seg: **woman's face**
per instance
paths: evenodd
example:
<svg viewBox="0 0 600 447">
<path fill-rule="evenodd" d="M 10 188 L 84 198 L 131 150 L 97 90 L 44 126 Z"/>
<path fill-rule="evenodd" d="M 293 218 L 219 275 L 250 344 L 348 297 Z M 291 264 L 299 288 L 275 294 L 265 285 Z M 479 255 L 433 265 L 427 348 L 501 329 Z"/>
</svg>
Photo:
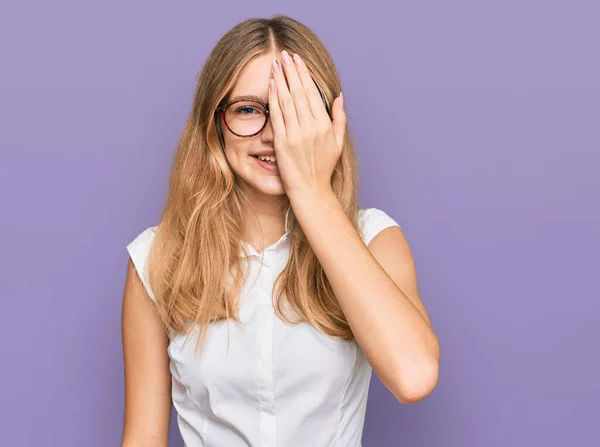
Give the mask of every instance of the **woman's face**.
<svg viewBox="0 0 600 447">
<path fill-rule="evenodd" d="M 239 177 L 243 179 L 252 195 L 261 195 L 276 196 L 286 194 L 276 165 L 268 164 L 257 159 L 255 154 L 269 152 L 274 155 L 273 133 L 270 119 L 261 133 L 252 137 L 246 138 L 239 137 L 230 132 L 225 125 L 221 126 L 224 138 L 226 156 L 231 167 Z M 268 103 L 268 87 L 271 76 L 271 65 L 273 57 L 281 58 L 280 54 L 269 53 L 258 57 L 252 60 L 241 74 L 231 93 L 229 102 L 233 101 L 238 97 L 256 96 L 263 102 Z"/>
</svg>

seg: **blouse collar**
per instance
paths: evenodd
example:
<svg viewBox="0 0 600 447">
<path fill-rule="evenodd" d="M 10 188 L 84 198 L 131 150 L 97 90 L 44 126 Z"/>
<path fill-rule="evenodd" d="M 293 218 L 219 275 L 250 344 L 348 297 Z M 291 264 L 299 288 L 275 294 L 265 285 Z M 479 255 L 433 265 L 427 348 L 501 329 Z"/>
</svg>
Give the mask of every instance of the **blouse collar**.
<svg viewBox="0 0 600 447">
<path fill-rule="evenodd" d="M 270 250 L 274 250 L 287 239 L 289 230 L 289 215 L 291 211 L 291 205 L 289 205 L 286 211 L 285 217 L 284 228 L 284 233 L 279 240 L 268 247 L 265 248 L 262 253 L 258 253 L 251 245 L 246 242 L 242 242 L 246 247 L 248 251 L 248 255 L 252 256 L 256 256 L 264 260 L 264 255 L 266 251 Z M 243 249 L 239 251 L 242 258 L 247 256 Z"/>
</svg>

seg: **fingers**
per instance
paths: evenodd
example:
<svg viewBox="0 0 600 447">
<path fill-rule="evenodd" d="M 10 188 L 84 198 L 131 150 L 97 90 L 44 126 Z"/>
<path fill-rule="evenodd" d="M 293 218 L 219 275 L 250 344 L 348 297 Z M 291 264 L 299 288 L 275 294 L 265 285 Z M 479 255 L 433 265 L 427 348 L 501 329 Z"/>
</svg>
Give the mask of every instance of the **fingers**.
<svg viewBox="0 0 600 447">
<path fill-rule="evenodd" d="M 272 74 L 275 86 L 274 91 L 269 90 L 269 103 L 274 129 L 283 123 L 280 133 L 284 135 L 294 135 L 304 126 L 310 127 L 314 126 L 315 122 L 329 125 L 333 119 L 328 113 L 322 97 L 305 63 L 298 54 L 294 54 L 292 59 L 287 51 L 282 50 L 282 64 L 273 58 L 272 69 Z"/>
<path fill-rule="evenodd" d="M 340 150 L 343 148 L 344 139 L 346 131 L 346 125 L 347 119 L 343 103 L 343 96 L 341 91 L 339 96 L 334 100 L 332 114 L 332 123 L 334 131 L 334 134 L 337 145 Z"/>
<path fill-rule="evenodd" d="M 281 137 L 285 137 L 287 134 L 285 121 L 279 103 L 278 96 L 279 94 L 275 80 L 271 78 L 269 85 L 268 97 L 269 111 L 269 118 L 271 122 L 275 139 L 277 140 Z"/>
<path fill-rule="evenodd" d="M 299 128 L 300 124 L 293 98 L 287 86 L 285 76 L 281 66 L 277 60 L 278 59 L 273 59 L 272 68 L 273 77 L 276 87 L 276 95 L 278 102 L 278 106 L 281 110 L 281 114 L 285 123 L 287 133 L 294 133 Z M 269 102 L 271 108 L 276 105 Z"/>
<path fill-rule="evenodd" d="M 298 73 L 304 88 L 310 109 L 314 118 L 318 120 L 322 120 L 326 118 L 329 120 L 329 116 L 320 93 L 309 71 L 304 62 L 298 54 L 294 54 L 293 58 L 296 64 Z"/>
<path fill-rule="evenodd" d="M 287 87 L 294 103 L 298 121 L 301 126 L 309 124 L 314 118 L 308 100 L 307 93 L 299 74 L 298 70 L 299 66 L 295 62 L 286 50 L 282 51 L 283 70 L 287 83 Z"/>
</svg>

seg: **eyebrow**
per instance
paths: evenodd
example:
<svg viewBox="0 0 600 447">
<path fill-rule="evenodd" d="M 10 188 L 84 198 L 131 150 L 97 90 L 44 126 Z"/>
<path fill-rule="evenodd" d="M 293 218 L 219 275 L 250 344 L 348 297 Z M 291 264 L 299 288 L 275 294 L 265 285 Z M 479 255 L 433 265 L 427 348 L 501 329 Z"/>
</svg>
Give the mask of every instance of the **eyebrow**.
<svg viewBox="0 0 600 447">
<path fill-rule="evenodd" d="M 239 95 L 229 101 L 231 102 L 235 101 L 239 99 L 253 99 L 261 101 L 265 103 L 267 103 L 269 99 L 258 96 L 250 94 L 246 94 L 248 95 Z"/>
</svg>

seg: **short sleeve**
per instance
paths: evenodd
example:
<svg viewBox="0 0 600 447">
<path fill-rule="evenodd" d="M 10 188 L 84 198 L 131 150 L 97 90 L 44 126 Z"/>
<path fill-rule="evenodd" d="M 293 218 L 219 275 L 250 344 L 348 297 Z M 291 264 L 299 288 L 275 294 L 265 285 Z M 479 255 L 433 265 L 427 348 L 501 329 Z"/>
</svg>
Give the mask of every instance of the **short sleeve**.
<svg viewBox="0 0 600 447">
<path fill-rule="evenodd" d="M 146 290 L 152 301 L 156 301 L 155 296 L 150 287 L 148 277 L 148 257 L 156 231 L 156 227 L 150 227 L 143 231 L 132 241 L 126 247 L 138 274 Z"/>
<path fill-rule="evenodd" d="M 383 230 L 391 226 L 396 226 L 400 228 L 400 225 L 392 218 L 383 211 L 376 208 L 359 209 L 358 216 L 358 223 L 361 230 L 361 235 L 366 246 L 370 245 L 369 244 L 376 235 Z"/>
</svg>

